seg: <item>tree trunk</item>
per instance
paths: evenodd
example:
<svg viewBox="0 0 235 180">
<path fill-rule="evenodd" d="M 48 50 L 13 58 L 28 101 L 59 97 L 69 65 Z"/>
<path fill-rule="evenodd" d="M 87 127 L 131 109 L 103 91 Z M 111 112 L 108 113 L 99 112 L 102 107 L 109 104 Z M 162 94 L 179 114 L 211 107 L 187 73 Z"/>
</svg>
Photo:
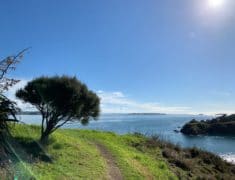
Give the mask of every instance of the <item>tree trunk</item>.
<svg viewBox="0 0 235 180">
<path fill-rule="evenodd" d="M 40 141 L 42 144 L 46 144 L 47 143 L 49 138 L 49 134 L 47 132 L 43 132 L 43 134 L 41 134 Z"/>
<path fill-rule="evenodd" d="M 40 142 L 43 144 L 44 144 L 48 143 L 49 137 L 50 133 L 51 134 L 53 128 L 54 127 L 49 124 L 46 125 L 48 126 L 43 129 L 45 130 L 41 132 Z"/>
</svg>

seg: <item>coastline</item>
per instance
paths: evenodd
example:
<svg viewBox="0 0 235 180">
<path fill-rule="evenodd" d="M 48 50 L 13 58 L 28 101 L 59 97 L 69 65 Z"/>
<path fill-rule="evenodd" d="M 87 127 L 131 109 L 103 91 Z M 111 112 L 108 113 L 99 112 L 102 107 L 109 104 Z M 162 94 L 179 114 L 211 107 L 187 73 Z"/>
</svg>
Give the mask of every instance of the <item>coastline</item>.
<svg viewBox="0 0 235 180">
<path fill-rule="evenodd" d="M 219 155 L 221 158 L 230 163 L 235 164 L 235 154 L 229 153 L 227 154 L 223 154 Z"/>
<path fill-rule="evenodd" d="M 137 132 L 150 135 L 156 133 L 162 138 L 171 142 L 175 144 L 179 144 L 183 147 L 192 147 L 196 146 L 204 150 L 208 151 L 213 152 L 220 156 L 222 155 L 228 157 L 229 153 L 235 154 L 235 139 L 228 136 L 224 137 L 218 136 L 186 136 L 180 133 L 175 133 L 173 130 L 182 125 L 190 119 L 194 118 L 201 119 L 207 118 L 207 116 L 203 117 L 183 115 L 179 116 L 170 115 L 158 116 L 148 116 L 144 115 L 140 116 L 136 116 L 122 115 L 117 114 L 113 115 L 101 115 L 98 121 L 92 121 L 88 126 L 82 126 L 78 123 L 69 124 L 63 128 L 66 129 L 89 129 L 105 131 L 110 131 L 114 132 L 118 134 L 125 134 Z M 40 125 L 41 117 L 37 115 L 23 115 L 18 118 L 26 124 L 36 124 Z"/>
</svg>

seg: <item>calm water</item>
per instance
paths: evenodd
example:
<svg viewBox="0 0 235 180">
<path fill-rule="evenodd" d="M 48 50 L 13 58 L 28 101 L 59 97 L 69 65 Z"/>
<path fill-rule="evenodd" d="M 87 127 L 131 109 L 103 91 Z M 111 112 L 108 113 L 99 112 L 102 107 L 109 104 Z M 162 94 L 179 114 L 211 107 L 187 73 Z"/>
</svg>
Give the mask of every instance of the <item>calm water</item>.
<svg viewBox="0 0 235 180">
<path fill-rule="evenodd" d="M 112 131 L 121 134 L 136 132 L 139 132 L 147 135 L 156 134 L 160 135 L 161 137 L 174 143 L 179 144 L 184 147 L 191 147 L 195 146 L 218 154 L 229 160 L 234 160 L 235 154 L 235 137 L 215 136 L 186 136 L 180 133 L 175 133 L 174 130 L 179 129 L 185 123 L 190 120 L 194 118 L 198 120 L 212 118 L 208 116 L 179 115 L 138 115 L 116 114 L 104 114 L 106 115 L 101 115 L 98 121 L 91 121 L 89 125 L 83 126 L 78 123 L 67 124 L 64 128 L 73 128 L 92 129 L 97 130 Z M 40 116 L 36 115 L 23 115 L 19 117 L 23 121 L 28 124 L 40 124 Z"/>
</svg>

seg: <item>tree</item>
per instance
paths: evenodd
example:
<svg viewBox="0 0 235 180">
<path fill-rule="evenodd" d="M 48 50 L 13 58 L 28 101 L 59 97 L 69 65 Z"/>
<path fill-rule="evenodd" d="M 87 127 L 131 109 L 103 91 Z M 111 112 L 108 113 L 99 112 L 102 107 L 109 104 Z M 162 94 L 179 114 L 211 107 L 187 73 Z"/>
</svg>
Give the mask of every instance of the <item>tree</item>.
<svg viewBox="0 0 235 180">
<path fill-rule="evenodd" d="M 12 121 L 17 121 L 15 114 L 20 110 L 16 107 L 16 104 L 10 100 L 5 96 L 2 94 L 6 91 L 12 86 L 19 82 L 20 81 L 13 78 L 9 78 L 5 76 L 11 71 L 16 69 L 16 65 L 20 62 L 23 57 L 24 53 L 29 49 L 25 49 L 15 55 L 9 56 L 5 58 L 0 61 L 0 127 L 1 133 L 7 131 L 8 131 L 8 129 L 7 122 Z M 10 120 L 9 116 L 13 117 Z"/>
<path fill-rule="evenodd" d="M 17 112 L 21 111 L 19 110 L 21 109 L 17 108 L 15 102 L 13 102 L 7 98 L 7 97 L 2 94 L 0 94 L 0 128 L 1 132 L 8 132 L 8 122 L 18 122 L 17 118 L 16 117 Z M 10 115 L 13 118 L 9 118 Z"/>
<path fill-rule="evenodd" d="M 22 58 L 24 54 L 24 52 L 28 49 L 24 49 L 24 50 L 15 55 L 6 57 L 0 61 L 0 164 L 3 165 L 7 165 L 9 161 L 8 160 L 8 153 L 13 151 L 11 151 L 6 139 L 10 135 L 8 127 L 8 123 L 9 121 L 13 121 L 17 122 L 16 115 L 16 114 L 19 110 L 16 106 L 16 104 L 10 100 L 5 96 L 4 97 L 4 92 L 6 91 L 12 86 L 19 82 L 20 81 L 12 78 L 5 77 L 11 71 L 16 69 L 16 65 L 19 63 Z M 13 118 L 8 118 L 11 116 Z"/>
<path fill-rule="evenodd" d="M 27 84 L 24 88 L 17 91 L 15 96 L 17 97 L 25 102 L 30 103 L 37 108 L 40 112 L 42 116 L 41 129 L 41 142 L 46 142 L 50 134 L 68 122 L 79 121 L 83 124 L 87 124 L 90 119 L 96 119 L 99 114 L 99 105 L 100 101 L 97 95 L 93 91 L 88 90 L 87 86 L 79 81 L 76 77 L 58 76 L 52 77 L 40 77 L 33 80 Z"/>
</svg>

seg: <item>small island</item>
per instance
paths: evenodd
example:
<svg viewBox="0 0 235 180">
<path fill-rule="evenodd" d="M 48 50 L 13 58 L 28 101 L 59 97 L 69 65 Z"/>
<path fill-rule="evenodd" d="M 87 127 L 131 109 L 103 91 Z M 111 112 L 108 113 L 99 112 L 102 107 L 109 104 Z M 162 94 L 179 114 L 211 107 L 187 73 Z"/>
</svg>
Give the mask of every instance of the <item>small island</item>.
<svg viewBox="0 0 235 180">
<path fill-rule="evenodd" d="M 219 117 L 214 118 L 211 120 L 204 120 L 198 121 L 194 119 L 184 125 L 181 130 L 182 133 L 188 135 L 235 135 L 235 114 L 227 116 L 228 115 L 223 115 Z"/>
</svg>

